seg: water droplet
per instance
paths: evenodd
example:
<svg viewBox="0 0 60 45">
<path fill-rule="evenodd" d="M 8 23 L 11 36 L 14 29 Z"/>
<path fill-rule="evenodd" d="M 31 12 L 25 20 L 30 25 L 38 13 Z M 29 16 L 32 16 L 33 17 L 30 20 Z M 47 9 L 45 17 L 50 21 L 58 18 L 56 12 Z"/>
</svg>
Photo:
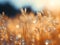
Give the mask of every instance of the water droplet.
<svg viewBox="0 0 60 45">
<path fill-rule="evenodd" d="M 18 23 L 16 26 L 16 28 L 19 28 L 20 27 Z"/>
<path fill-rule="evenodd" d="M 45 43 L 45 45 L 48 45 L 52 42 L 50 40 L 46 40 Z"/>
<path fill-rule="evenodd" d="M 37 21 L 35 20 L 33 20 L 34 25 Z"/>
</svg>

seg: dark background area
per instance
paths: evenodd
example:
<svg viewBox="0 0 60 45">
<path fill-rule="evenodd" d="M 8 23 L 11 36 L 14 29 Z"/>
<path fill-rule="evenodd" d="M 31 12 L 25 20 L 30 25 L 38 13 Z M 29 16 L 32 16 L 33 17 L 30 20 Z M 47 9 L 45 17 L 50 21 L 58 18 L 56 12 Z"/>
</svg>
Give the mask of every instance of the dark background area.
<svg viewBox="0 0 60 45">
<path fill-rule="evenodd" d="M 13 17 L 18 13 L 20 13 L 20 10 L 17 9 L 9 3 L 4 3 L 6 4 L 0 4 L 0 14 L 1 12 L 2 14 L 3 10 L 8 17 Z"/>
<path fill-rule="evenodd" d="M 21 13 L 20 9 L 16 9 L 14 6 L 9 3 L 4 3 L 6 4 L 0 4 L 0 15 L 2 12 L 6 12 L 4 13 L 9 17 L 15 17 L 17 13 L 18 14 L 22 14 Z M 30 13 L 32 10 L 34 12 L 31 8 L 30 6 L 25 7 L 27 6 L 25 6 L 21 8 L 24 8 L 22 9 L 26 8 L 27 9 L 27 13 Z M 36 14 L 37 13 L 35 13 L 35 14 Z"/>
</svg>

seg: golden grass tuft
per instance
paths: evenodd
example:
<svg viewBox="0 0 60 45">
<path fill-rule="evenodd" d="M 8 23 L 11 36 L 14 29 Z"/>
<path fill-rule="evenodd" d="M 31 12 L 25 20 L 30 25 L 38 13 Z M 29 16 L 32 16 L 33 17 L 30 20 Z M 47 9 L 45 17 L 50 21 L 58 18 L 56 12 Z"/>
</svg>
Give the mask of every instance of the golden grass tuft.
<svg viewBox="0 0 60 45">
<path fill-rule="evenodd" d="M 25 43 L 26 45 L 46 45 L 49 44 L 49 45 L 60 45 L 59 41 L 60 42 L 60 17 L 58 15 L 55 15 L 54 14 L 46 9 L 44 9 L 42 12 L 37 12 L 37 15 L 35 16 L 35 14 L 33 12 L 31 12 L 28 15 L 25 9 L 25 11 L 21 10 L 22 11 L 22 14 L 18 16 L 17 16 L 15 18 L 12 19 L 11 18 L 8 18 L 7 16 L 6 17 L 4 13 L 0 15 L 2 16 L 1 21 L 0 21 L 0 35 L 1 37 L 0 37 L 0 44 L 3 45 L 4 42 L 3 42 L 5 39 L 6 45 L 8 45 L 8 44 L 11 45 L 12 42 L 14 45 L 22 45 L 23 43 Z M 24 42 L 21 42 L 22 40 L 24 40 Z M 46 44 L 46 40 L 48 40 Z M 4 21 L 6 22 L 5 24 Z M 6 23 L 8 23 L 6 24 Z M 16 38 L 18 38 L 16 39 Z M 17 41 L 17 40 L 19 40 Z M 7 17 L 7 18 L 6 18 Z M 11 37 L 12 37 L 12 38 Z"/>
</svg>

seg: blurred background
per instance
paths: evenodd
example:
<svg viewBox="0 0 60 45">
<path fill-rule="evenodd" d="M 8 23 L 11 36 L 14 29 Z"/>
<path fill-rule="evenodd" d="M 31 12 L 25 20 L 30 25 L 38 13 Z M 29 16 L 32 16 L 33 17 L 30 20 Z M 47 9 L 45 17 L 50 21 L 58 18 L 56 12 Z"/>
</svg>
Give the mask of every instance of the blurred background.
<svg viewBox="0 0 60 45">
<path fill-rule="evenodd" d="M 60 45 L 60 0 L 0 0 L 0 14 L 1 14 L 0 17 L 0 37 L 1 35 L 0 40 L 0 44 L 3 45 L 22 45 L 20 44 L 25 45 L 49 45 L 47 44 L 52 45 Z M 20 10 L 23 8 L 23 10 L 27 9 L 27 12 L 26 13 L 23 11 Z M 2 16 L 1 15 L 4 15 L 4 13 L 9 17 Z M 37 16 L 33 16 L 36 15 L 33 13 L 37 13 Z M 11 18 L 7 18 L 10 17 L 13 17 Z M 17 16 L 15 15 L 19 15 L 19 16 Z M 22 12 L 22 14 L 20 13 Z M 30 12 L 32 13 L 29 13 Z M 20 15 L 21 14 L 21 17 Z"/>
<path fill-rule="evenodd" d="M 60 14 L 60 0 L 0 0 L 0 13 L 2 13 L 4 11 L 6 15 L 10 17 L 14 17 L 17 13 L 21 13 L 20 9 L 23 8 L 27 8 L 27 12 L 33 11 L 34 12 L 40 11 L 44 8 L 46 8 L 52 11 L 53 12 L 58 13 L 59 12 Z"/>
</svg>

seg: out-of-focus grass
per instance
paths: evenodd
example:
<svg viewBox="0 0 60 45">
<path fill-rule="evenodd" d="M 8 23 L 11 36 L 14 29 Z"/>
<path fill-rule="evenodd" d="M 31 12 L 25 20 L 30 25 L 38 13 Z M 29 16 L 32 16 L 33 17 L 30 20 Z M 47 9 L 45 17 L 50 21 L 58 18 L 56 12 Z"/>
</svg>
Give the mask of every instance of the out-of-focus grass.
<svg viewBox="0 0 60 45">
<path fill-rule="evenodd" d="M 25 41 L 26 45 L 48 45 L 45 43 L 47 39 L 49 41 L 47 43 L 51 45 L 60 45 L 59 41 L 60 42 L 59 38 L 60 40 L 60 27 L 59 29 L 60 25 L 60 17 L 58 15 L 54 15 L 53 13 L 46 9 L 43 9 L 42 12 L 37 12 L 37 15 L 36 15 L 32 12 L 29 13 L 29 15 L 26 11 L 22 10 L 21 9 L 22 14 L 19 15 L 12 19 L 11 18 L 7 18 L 6 21 L 7 19 L 7 23 L 5 27 L 6 28 L 3 28 L 0 30 L 1 34 L 0 33 L 1 36 L 0 41 L 1 39 L 0 44 L 3 45 L 3 40 L 5 40 L 7 42 L 6 45 L 9 44 L 13 43 L 14 45 L 18 45 L 16 44 L 21 45 L 22 44 L 21 41 L 23 39 Z M 1 19 L 0 24 L 1 22 L 0 27 L 2 24 L 2 28 L 3 27 L 5 23 L 4 24 L 2 20 L 6 20 L 4 19 L 7 17 L 3 16 L 1 17 L 5 17 Z M 5 29 L 5 32 L 4 33 L 4 31 Z M 3 34 L 5 33 L 6 33 L 7 34 Z M 18 42 L 17 40 L 18 38 Z M 11 39 L 11 37 L 12 37 L 12 38 Z M 17 39 L 16 40 L 16 38 L 17 38 Z M 23 43 L 24 43 L 24 42 L 23 41 Z M 3 29 L 4 29 L 4 30 L 3 30 Z"/>
</svg>

